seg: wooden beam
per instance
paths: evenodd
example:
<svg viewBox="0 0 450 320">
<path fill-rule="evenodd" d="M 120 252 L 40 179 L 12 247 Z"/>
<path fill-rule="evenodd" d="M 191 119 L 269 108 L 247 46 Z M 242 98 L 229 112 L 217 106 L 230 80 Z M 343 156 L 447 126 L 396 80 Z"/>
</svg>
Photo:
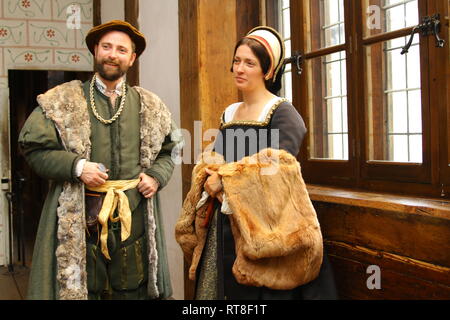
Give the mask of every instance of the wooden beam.
<svg viewBox="0 0 450 320">
<path fill-rule="evenodd" d="M 219 127 L 221 115 L 227 106 L 237 101 L 237 90 L 232 79 L 232 75 L 230 71 L 234 47 L 237 39 L 236 35 L 238 24 L 236 20 L 237 1 L 209 0 L 199 0 L 198 15 L 198 39 L 199 61 L 198 69 L 199 73 L 201 119 L 203 123 L 203 129 L 206 130 Z M 203 146 L 209 145 L 210 141 L 204 141 Z"/>
<path fill-rule="evenodd" d="M 101 0 L 93 0 L 93 26 L 96 26 L 101 24 L 102 23 L 101 18 Z"/>
<path fill-rule="evenodd" d="M 209 129 L 218 129 L 221 115 L 227 106 L 238 101 L 238 92 L 233 82 L 230 70 L 233 52 L 239 33 L 245 33 L 250 26 L 257 25 L 259 20 L 259 11 L 253 12 L 248 12 L 249 8 L 259 4 L 249 4 L 253 1 L 194 0 L 179 0 L 180 72 L 181 127 L 190 133 L 190 137 L 185 137 L 187 141 L 184 150 L 185 160 L 187 156 L 186 152 L 190 152 L 190 163 L 184 163 L 182 169 L 183 191 L 183 198 L 185 198 L 190 188 L 192 171 L 197 155 L 213 141 L 203 141 L 203 133 Z M 194 286 L 193 282 L 188 280 L 185 273 L 185 299 L 193 299 Z M 243 6 L 242 13 L 236 8 Z"/>
<path fill-rule="evenodd" d="M 260 1 L 241 1 L 237 0 L 236 3 L 236 11 L 237 33 L 237 39 L 239 39 L 246 35 L 251 29 L 259 25 L 260 25 L 260 18 L 259 13 L 262 9 Z"/>
<path fill-rule="evenodd" d="M 101 24 L 102 23 L 101 18 L 101 0 L 93 0 L 93 26 L 97 26 Z M 92 70 L 94 71 L 95 69 L 95 57 L 93 56 Z"/>
<path fill-rule="evenodd" d="M 236 31 L 237 29 L 236 38 L 237 42 L 241 38 L 245 36 L 250 30 L 257 26 L 261 24 L 261 18 L 259 13 L 263 11 L 263 6 L 260 1 L 242 1 L 236 0 Z M 239 91 L 238 95 L 239 101 L 242 101 L 242 95 Z M 231 61 L 230 66 L 231 68 Z"/>
<path fill-rule="evenodd" d="M 139 30 L 139 0 L 124 0 L 125 8 L 125 20 L 134 26 Z M 135 86 L 139 85 L 139 60 L 137 59 L 127 73 L 127 81 L 131 86 Z"/>
<path fill-rule="evenodd" d="M 279 20 L 279 16 L 280 12 L 278 5 L 278 1 L 266 0 L 261 0 L 266 3 L 265 4 L 265 21 L 261 21 L 260 20 L 261 24 L 265 24 L 277 30 L 279 29 L 280 25 Z M 283 30 L 279 30 L 280 32 Z"/>
<path fill-rule="evenodd" d="M 332 203 L 357 207 L 363 207 L 373 209 L 379 209 L 385 211 L 392 211 L 402 213 L 406 213 L 414 215 L 419 215 L 427 217 L 432 217 L 450 220 L 450 201 L 446 200 L 437 200 L 433 198 L 429 198 L 397 195 L 385 193 L 371 192 L 353 189 L 330 187 L 308 184 L 307 187 L 309 195 L 312 200 L 317 202 Z"/>
<path fill-rule="evenodd" d="M 189 132 L 190 136 L 184 138 L 187 139 L 184 153 L 189 152 L 189 159 L 190 163 L 184 163 L 182 169 L 183 199 L 185 198 L 190 187 L 191 175 L 194 164 L 194 152 L 193 148 L 196 142 L 194 139 L 194 122 L 201 119 L 201 109 L 199 105 L 200 94 L 199 61 L 198 9 L 198 0 L 179 0 L 179 45 L 180 67 L 180 94 L 181 116 L 181 127 Z"/>
<path fill-rule="evenodd" d="M 198 59 L 199 54 L 198 49 L 198 12 L 197 8 L 198 4 L 196 0 L 179 0 L 179 45 L 180 67 L 180 103 L 181 109 L 187 112 L 181 112 L 181 127 L 191 133 L 190 136 L 186 137 L 184 152 L 193 150 L 194 142 L 194 121 L 200 118 L 199 98 L 200 90 L 199 86 Z M 193 162 L 193 155 L 190 153 L 190 163 L 184 163 L 182 167 L 182 179 L 183 199 L 185 199 L 190 187 L 191 176 L 194 165 Z M 184 266 L 184 299 L 194 299 L 195 283 L 188 278 L 189 265 L 185 261 Z"/>
</svg>

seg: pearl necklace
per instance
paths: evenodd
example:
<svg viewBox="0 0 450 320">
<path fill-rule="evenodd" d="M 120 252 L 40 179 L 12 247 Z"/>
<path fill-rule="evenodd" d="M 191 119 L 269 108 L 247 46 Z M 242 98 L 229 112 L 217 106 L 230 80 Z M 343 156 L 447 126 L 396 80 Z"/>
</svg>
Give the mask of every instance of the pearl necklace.
<svg viewBox="0 0 450 320">
<path fill-rule="evenodd" d="M 91 81 L 90 88 L 90 103 L 93 113 L 98 120 L 104 124 L 108 125 L 112 123 L 117 120 L 123 110 L 126 98 L 126 93 L 127 93 L 125 80 L 124 82 L 123 80 L 122 89 L 122 96 L 120 106 L 116 113 L 115 114 L 111 119 L 107 120 L 106 120 L 99 115 L 96 108 L 94 98 L 94 86 L 96 78 L 96 77 L 95 73 Z"/>
</svg>

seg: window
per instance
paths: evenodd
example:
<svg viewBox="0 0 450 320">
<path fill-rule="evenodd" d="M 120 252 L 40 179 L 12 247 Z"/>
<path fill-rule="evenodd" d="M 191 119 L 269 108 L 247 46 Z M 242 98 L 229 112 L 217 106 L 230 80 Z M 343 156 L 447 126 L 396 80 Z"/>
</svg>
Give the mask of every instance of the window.
<svg viewBox="0 0 450 320">
<path fill-rule="evenodd" d="M 290 33 L 291 33 L 290 28 L 291 27 L 290 20 L 290 13 L 289 0 L 279 0 L 278 3 L 278 12 L 281 12 L 279 20 L 281 26 L 275 29 L 280 30 L 282 38 L 284 39 L 285 53 L 285 57 L 289 57 L 292 55 Z M 287 64 L 285 68 L 284 74 L 282 80 L 282 87 L 280 95 L 286 98 L 290 101 L 292 101 L 292 68 L 291 64 Z"/>
<path fill-rule="evenodd" d="M 366 91 L 368 113 L 369 159 L 385 161 L 422 163 L 422 127 L 420 51 L 419 42 L 417 36 L 407 55 L 401 55 L 402 48 L 407 44 L 409 37 L 401 37 L 373 44 L 365 48 Z M 375 35 L 381 31 L 390 32 L 418 24 L 418 0 L 386 0 L 383 7 L 374 6 L 374 1 L 366 1 L 366 6 L 370 9 L 370 5 L 380 17 L 381 22 L 370 24 L 364 29 L 367 35 Z"/>
<path fill-rule="evenodd" d="M 311 117 L 309 136 L 311 141 L 309 157 L 317 159 L 325 159 L 348 160 L 348 133 L 347 110 L 346 51 L 336 49 L 334 52 L 308 60 L 306 66 L 309 71 L 311 84 L 317 83 L 309 88 L 313 101 L 309 106 L 309 113 Z M 310 36 L 307 40 L 309 44 L 309 50 L 318 50 L 344 44 L 345 40 L 345 29 L 343 0 L 321 0 L 310 2 L 310 10 L 317 12 L 320 23 L 310 23 L 311 31 Z"/>
<path fill-rule="evenodd" d="M 444 17 L 448 16 L 449 6 L 446 0 L 310 0 L 298 1 L 278 0 L 279 27 L 286 41 L 287 57 L 294 52 L 301 52 L 303 59 L 303 73 L 298 77 L 295 66 L 287 65 L 284 78 L 284 96 L 290 97 L 302 115 L 308 128 L 308 135 L 305 139 L 300 157 L 305 180 L 310 183 L 354 187 L 375 190 L 408 193 L 432 196 L 447 196 L 450 192 L 449 126 L 450 116 L 447 111 L 449 104 L 449 77 L 446 73 L 449 67 L 449 43 L 443 48 L 435 47 L 435 37 L 416 34 L 407 54 L 401 54 L 403 48 L 409 41 L 413 27 L 422 22 L 422 18 L 439 13 L 441 17 L 441 26 L 445 25 Z M 439 36 L 448 40 L 448 26 L 441 28 Z"/>
</svg>

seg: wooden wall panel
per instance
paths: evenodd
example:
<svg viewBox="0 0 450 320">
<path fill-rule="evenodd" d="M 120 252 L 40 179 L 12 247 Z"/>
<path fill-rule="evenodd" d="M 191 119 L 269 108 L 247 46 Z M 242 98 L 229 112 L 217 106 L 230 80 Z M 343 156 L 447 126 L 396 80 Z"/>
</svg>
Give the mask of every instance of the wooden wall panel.
<svg viewBox="0 0 450 320">
<path fill-rule="evenodd" d="M 236 32 L 237 40 L 244 36 L 253 28 L 261 24 L 260 17 L 260 13 L 262 9 L 262 5 L 261 5 L 260 1 L 241 1 L 236 1 L 236 6 L 237 34 Z"/>
<path fill-rule="evenodd" d="M 179 0 L 179 18 L 180 76 L 180 94 L 181 116 L 181 127 L 189 132 L 193 132 L 194 125 L 194 120 L 199 118 L 199 108 L 193 106 L 198 106 L 198 98 L 199 87 L 198 73 L 196 67 L 198 63 L 197 34 L 197 7 L 190 4 L 191 1 L 185 1 Z M 193 169 L 192 158 L 190 158 L 191 163 L 183 163 L 182 176 L 183 198 L 184 199 L 189 189 L 192 169 Z M 193 136 L 185 138 L 186 147 L 190 148 L 193 144 Z"/>
<path fill-rule="evenodd" d="M 181 127 L 188 131 L 191 139 L 188 143 L 191 164 L 184 163 L 183 170 L 183 191 L 184 197 L 190 186 L 191 172 L 198 153 L 213 142 L 208 140 L 204 141 L 202 134 L 209 129 L 218 129 L 222 113 L 229 104 L 237 102 L 240 98 L 234 83 L 231 71 L 233 52 L 237 40 L 252 28 L 259 25 L 260 1 L 189 0 L 179 0 L 180 62 L 181 104 Z M 195 132 L 195 121 L 201 121 L 202 132 Z"/>
<path fill-rule="evenodd" d="M 186 130 L 192 133 L 194 132 L 194 120 L 200 119 L 199 98 L 198 48 L 197 5 L 197 0 L 179 0 L 179 7 L 180 65 L 180 94 L 181 116 L 181 127 Z M 182 177 L 183 199 L 185 198 L 190 187 L 191 173 L 194 166 L 191 158 L 191 163 L 184 163 L 182 169 Z M 194 292 L 194 283 L 187 278 L 189 266 L 184 262 L 184 277 L 185 299 L 192 299 Z M 185 137 L 187 147 L 192 149 L 194 141 L 192 134 L 191 137 Z"/>
<path fill-rule="evenodd" d="M 230 70 L 233 52 L 237 39 L 238 20 L 237 1 L 207 0 L 179 0 L 180 63 L 181 117 L 181 127 L 189 133 L 190 137 L 185 135 L 185 139 L 191 139 L 187 142 L 183 152 L 190 154 L 190 163 L 184 162 L 182 168 L 183 190 L 183 200 L 189 190 L 191 181 L 191 175 L 198 153 L 204 148 L 212 143 L 212 141 L 203 141 L 203 133 L 209 129 L 218 129 L 222 113 L 228 105 L 238 100 L 238 94 Z M 193 290 L 193 282 L 186 280 L 185 285 L 185 295 L 187 299 L 192 298 Z M 202 129 L 199 133 L 199 125 L 200 121 Z"/>
<path fill-rule="evenodd" d="M 234 46 L 236 42 L 236 1 L 209 0 L 200 0 L 198 14 L 198 37 L 199 63 L 198 67 L 199 73 L 199 106 L 194 106 L 200 109 L 201 120 L 203 123 L 203 129 L 218 128 L 221 114 L 228 105 L 237 101 L 237 91 L 234 85 L 230 69 Z M 204 140 L 203 145 L 207 146 L 210 142 Z"/>
<path fill-rule="evenodd" d="M 139 23 L 138 19 L 139 15 L 139 0 L 124 0 L 125 16 L 125 20 L 134 26 L 139 30 Z M 128 70 L 127 75 L 127 81 L 131 86 L 135 86 L 139 85 L 139 59 L 136 59 L 132 67 Z"/>
<path fill-rule="evenodd" d="M 447 217 L 429 215 L 429 213 L 417 214 L 332 203 L 314 201 L 313 203 L 318 215 L 324 239 L 324 244 L 333 268 L 340 298 L 347 299 L 450 299 L 450 221 Z M 372 265 L 380 266 L 381 274 L 381 289 L 370 290 L 367 286 L 367 279 L 372 275 L 367 273 L 367 268 Z"/>
<path fill-rule="evenodd" d="M 189 132 L 190 138 L 184 152 L 190 153 L 190 163 L 183 163 L 183 194 L 185 198 L 190 186 L 191 174 L 193 165 L 200 150 L 209 145 L 212 141 L 203 141 L 203 133 L 209 129 L 218 129 L 220 122 L 220 117 L 225 108 L 230 104 L 237 101 L 238 97 L 237 91 L 234 85 L 230 71 L 234 46 L 236 42 L 236 1 L 204 0 L 179 0 L 180 60 L 181 118 L 181 127 Z M 195 122 L 200 120 L 202 132 L 196 132 Z"/>
<path fill-rule="evenodd" d="M 362 248 L 354 248 L 351 246 L 336 242 L 325 241 L 325 245 L 334 271 L 339 294 L 341 299 L 445 299 L 450 299 L 450 288 L 449 269 L 421 263 L 417 261 L 407 260 L 401 257 L 389 254 L 377 252 L 371 252 Z M 367 280 L 373 273 L 367 273 L 368 266 L 377 265 L 380 269 L 380 289 L 369 289 L 367 285 Z"/>
<path fill-rule="evenodd" d="M 101 18 L 101 0 L 93 0 L 93 26 L 96 26 L 101 24 L 102 23 Z"/>
<path fill-rule="evenodd" d="M 324 236 L 328 240 L 344 242 L 393 253 L 442 266 L 450 267 L 450 220 L 448 219 L 417 214 L 404 213 L 352 206 L 314 202 L 318 214 Z"/>
<path fill-rule="evenodd" d="M 346 244 L 341 242 L 325 240 L 325 245 L 329 254 L 351 260 L 359 261 L 369 265 L 377 265 L 384 268 L 413 277 L 418 278 L 426 279 L 431 282 L 438 283 L 445 286 L 450 287 L 449 267 L 442 267 L 414 259 L 378 250 L 369 249 L 364 247 L 350 244 Z"/>
</svg>

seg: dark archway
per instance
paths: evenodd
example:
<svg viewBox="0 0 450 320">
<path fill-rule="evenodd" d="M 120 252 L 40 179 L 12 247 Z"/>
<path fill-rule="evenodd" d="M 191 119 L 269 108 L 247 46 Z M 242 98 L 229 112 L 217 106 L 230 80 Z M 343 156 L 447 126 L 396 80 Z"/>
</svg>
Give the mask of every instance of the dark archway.
<svg viewBox="0 0 450 320">
<path fill-rule="evenodd" d="M 42 207 L 48 190 L 48 182 L 35 174 L 28 165 L 22 155 L 18 145 L 18 136 L 26 120 L 30 114 L 37 106 L 36 97 L 59 84 L 76 79 L 83 81 L 89 79 L 92 73 L 87 72 L 48 71 L 42 70 L 10 70 L 8 75 L 10 92 L 10 132 L 12 187 L 13 200 L 12 221 L 13 238 L 12 243 L 12 263 L 20 263 L 24 266 L 30 266 L 34 244 Z"/>
</svg>

